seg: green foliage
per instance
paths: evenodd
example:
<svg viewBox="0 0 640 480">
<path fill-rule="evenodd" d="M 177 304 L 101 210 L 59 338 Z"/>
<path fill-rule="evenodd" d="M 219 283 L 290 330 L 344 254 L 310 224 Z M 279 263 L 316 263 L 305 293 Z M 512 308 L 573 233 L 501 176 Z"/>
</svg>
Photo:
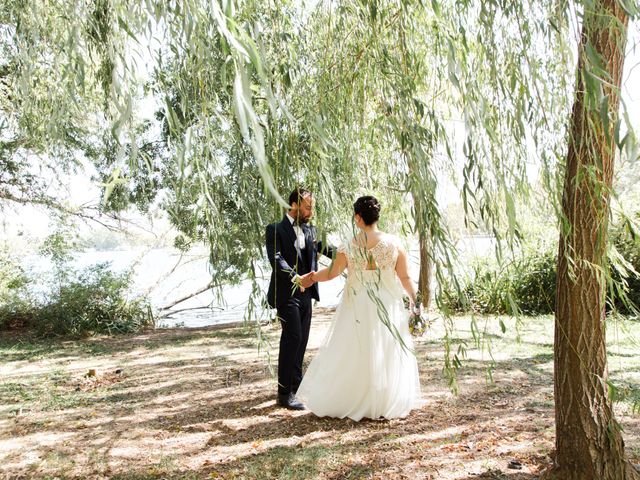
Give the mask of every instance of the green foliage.
<svg viewBox="0 0 640 480">
<path fill-rule="evenodd" d="M 441 212 L 442 180 L 448 176 L 461 196 L 464 227 L 488 231 L 512 247 L 522 236 L 517 200 L 531 192 L 530 171 L 538 171 L 547 198 L 558 210 L 562 179 L 558 172 L 567 149 L 567 127 L 575 82 L 575 47 L 571 27 L 581 9 L 555 0 L 512 2 L 489 0 L 414 2 L 344 0 L 340 3 L 321 1 L 310 6 L 288 0 L 270 2 L 186 0 L 182 2 L 73 1 L 51 5 L 41 0 L 9 0 L 0 6 L 4 37 L 17 40 L 1 43 L 0 73 L 3 86 L 0 107 L 9 114 L 11 150 L 0 157 L 14 172 L 24 171 L 27 154 L 54 145 L 53 164 L 73 165 L 71 153 L 82 151 L 96 163 L 104 191 L 104 210 L 119 212 L 132 204 L 145 211 L 158 197 L 180 234 L 175 245 L 184 248 L 201 240 L 209 245 L 214 284 L 254 279 L 251 306 L 259 294 L 256 259 L 264 255 L 263 225 L 281 217 L 284 195 L 300 183 L 316 192 L 320 232 L 345 224 L 353 198 L 364 192 L 379 195 L 400 232 L 429 239 L 436 278 L 444 285 L 448 274 L 454 292 L 461 289 L 453 272 L 456 253 Z M 544 258 L 488 274 L 480 308 L 513 310 L 511 296 L 543 288 L 534 277 L 519 279 L 514 270 L 549 269 Z M 159 107 L 154 124 L 135 121 L 136 96 L 151 91 Z M 148 85 L 139 85 L 135 63 L 145 63 L 152 75 Z M 602 87 L 594 78 L 587 86 L 594 95 Z M 628 135 L 624 148 L 633 152 L 635 135 Z M 530 309 L 543 308 L 531 299 Z"/>
<path fill-rule="evenodd" d="M 609 308 L 614 308 L 621 313 L 638 315 L 640 304 L 640 238 L 632 222 L 624 220 L 612 229 L 609 257 L 611 274 L 609 282 Z"/>
<path fill-rule="evenodd" d="M 180 245 L 203 240 L 210 245 L 212 269 L 220 275 L 217 284 L 254 275 L 254 259 L 264 254 L 263 226 L 282 215 L 281 197 L 299 183 L 316 191 L 320 231 L 346 223 L 353 198 L 364 192 L 379 196 L 401 231 L 430 238 L 437 278 L 452 267 L 452 246 L 436 198 L 442 174 L 452 176 L 463 192 L 465 220 L 480 219 L 493 233 L 517 236 L 514 190 L 526 190 L 525 162 L 531 146 L 527 139 L 543 146 L 543 172 L 553 180 L 558 152 L 564 152 L 563 132 L 573 76 L 569 45 L 561 35 L 566 13 L 553 1 L 506 4 L 502 2 L 342 2 L 339 7 L 325 1 L 308 8 L 291 1 L 253 2 L 187 0 L 179 5 L 117 2 L 72 2 L 64 7 L 75 15 L 59 15 L 39 1 L 11 1 L 4 7 L 22 48 L 10 49 L 17 62 L 10 79 L 20 81 L 20 112 L 33 112 L 23 131 L 39 132 L 36 120 L 52 120 L 52 138 L 61 139 L 62 119 L 71 119 L 74 125 L 96 127 L 94 160 L 105 188 L 105 210 L 121 211 L 132 203 L 144 211 L 161 191 L 164 208 L 181 234 Z M 135 95 L 151 92 L 160 106 L 154 124 L 135 121 Z M 52 88 L 54 115 L 40 106 L 37 85 L 49 83 L 52 69 L 66 74 Z M 152 79 L 143 89 L 136 81 L 135 62 L 142 37 L 153 45 L 143 53 Z M 43 69 L 46 53 L 52 58 L 53 68 Z M 48 24 L 44 41 L 34 34 Z M 88 140 L 87 132 L 78 132 L 73 138 Z M 544 41 L 545 49 L 530 48 Z M 94 114 L 104 122 L 85 118 Z"/>
<path fill-rule="evenodd" d="M 46 238 L 40 248 L 40 254 L 50 258 L 55 266 L 57 275 L 64 275 L 66 265 L 73 257 L 73 251 L 77 245 L 76 242 L 75 233 L 70 225 L 60 224 L 55 231 Z"/>
<path fill-rule="evenodd" d="M 33 320 L 33 327 L 41 334 L 75 335 L 91 333 L 98 334 L 130 333 L 153 325 L 153 319 L 148 302 L 143 298 L 128 298 L 132 274 L 110 272 L 108 264 L 99 264 L 74 273 L 70 279 L 60 287 L 59 295 L 39 308 Z"/>
<path fill-rule="evenodd" d="M 29 329 L 41 335 L 74 335 L 127 333 L 154 326 L 154 321 L 148 300 L 143 297 L 130 298 L 131 282 L 131 272 L 114 273 L 106 263 L 94 265 L 78 271 L 70 265 L 76 245 L 76 239 L 70 226 L 63 223 L 43 243 L 40 249 L 41 254 L 50 258 L 54 267 L 51 274 L 36 278 L 31 276 L 20 267 L 18 262 L 6 252 L 0 257 L 0 328 Z"/>
<path fill-rule="evenodd" d="M 101 148 L 96 133 L 107 124 L 101 120 L 93 66 L 83 59 L 94 51 L 82 36 L 83 26 L 77 22 L 82 18 L 83 9 L 73 10 L 70 6 L 39 1 L 29 2 L 9 0 L 0 4 L 0 170 L 0 201 L 40 204 L 56 208 L 64 208 L 51 190 L 50 180 L 59 174 L 77 168 L 80 157 L 95 158 Z"/>
<path fill-rule="evenodd" d="M 555 251 L 547 251 L 543 252 L 535 252 L 521 260 L 514 266 L 511 281 L 511 293 L 508 299 L 511 305 L 509 313 L 517 308 L 519 312 L 528 315 L 548 313 L 555 311 L 556 285 L 556 266 L 557 260 Z"/>
<path fill-rule="evenodd" d="M 549 251 L 532 251 L 502 265 L 498 265 L 494 259 L 486 258 L 478 260 L 473 264 L 470 277 L 463 282 L 460 296 L 450 283 L 445 283 L 440 290 L 438 302 L 441 307 L 450 312 L 472 312 L 486 314 L 520 314 L 533 315 L 554 312 L 556 280 L 556 253 Z"/>
<path fill-rule="evenodd" d="M 482 258 L 475 261 L 471 267 L 471 271 L 460 281 L 461 289 L 457 290 L 452 282 L 444 282 L 440 290 L 438 301 L 440 306 L 447 311 L 459 313 L 467 312 L 516 315 L 520 314 L 531 315 L 553 313 L 555 308 L 557 253 L 553 247 L 542 246 L 541 248 L 529 247 L 508 262 L 500 264 L 493 258 Z M 640 238 L 630 222 L 622 220 L 611 228 L 611 245 L 608 256 L 609 280 L 607 310 L 611 311 L 615 309 L 618 313 L 637 315 L 640 304 Z"/>
<path fill-rule="evenodd" d="M 0 302 L 4 303 L 8 301 L 18 293 L 23 292 L 29 283 L 29 279 L 24 270 L 18 262 L 12 259 L 6 249 L 0 250 Z"/>
<path fill-rule="evenodd" d="M 0 328 L 7 327 L 17 327 L 25 325 L 30 315 L 30 308 L 31 302 L 28 288 L 31 280 L 21 266 L 19 262 L 12 257 L 5 247 L 0 253 Z"/>
<path fill-rule="evenodd" d="M 64 276 L 64 281 L 43 301 L 17 295 L 0 305 L 0 327 L 22 326 L 44 336 L 55 335 L 70 335 L 113 334 L 134 332 L 155 325 L 148 301 L 142 297 L 128 298 L 131 285 L 131 273 L 115 273 L 109 270 L 109 264 L 98 264 L 79 271 L 68 269 Z"/>
</svg>

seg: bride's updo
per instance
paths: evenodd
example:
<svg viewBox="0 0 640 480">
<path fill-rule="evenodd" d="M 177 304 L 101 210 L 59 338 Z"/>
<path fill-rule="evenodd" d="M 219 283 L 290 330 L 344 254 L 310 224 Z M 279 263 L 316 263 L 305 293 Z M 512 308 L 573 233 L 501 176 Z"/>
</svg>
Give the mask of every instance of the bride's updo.
<svg viewBox="0 0 640 480">
<path fill-rule="evenodd" d="M 379 219 L 380 205 L 377 199 L 372 196 L 363 196 L 358 198 L 354 204 L 354 213 L 359 215 L 367 226 L 376 223 Z"/>
</svg>

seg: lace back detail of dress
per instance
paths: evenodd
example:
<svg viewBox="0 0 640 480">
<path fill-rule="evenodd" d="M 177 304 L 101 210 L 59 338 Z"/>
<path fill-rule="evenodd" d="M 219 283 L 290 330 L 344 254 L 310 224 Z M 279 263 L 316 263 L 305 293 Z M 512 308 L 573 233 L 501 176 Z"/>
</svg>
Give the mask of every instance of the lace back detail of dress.
<svg viewBox="0 0 640 480">
<path fill-rule="evenodd" d="M 354 244 L 353 241 L 338 247 L 338 251 L 345 254 L 347 258 L 348 266 L 349 271 L 360 270 L 391 270 L 395 269 L 398 253 L 397 244 L 394 237 L 383 237 L 375 246 L 369 249 Z"/>
</svg>

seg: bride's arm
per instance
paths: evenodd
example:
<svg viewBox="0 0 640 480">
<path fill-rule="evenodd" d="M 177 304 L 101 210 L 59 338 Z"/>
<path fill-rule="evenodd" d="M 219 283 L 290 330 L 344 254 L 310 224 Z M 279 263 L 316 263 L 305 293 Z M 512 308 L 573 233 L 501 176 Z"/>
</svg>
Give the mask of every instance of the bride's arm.
<svg viewBox="0 0 640 480">
<path fill-rule="evenodd" d="M 347 266 L 347 259 L 345 253 L 338 252 L 335 258 L 329 266 L 317 272 L 312 272 L 311 279 L 315 282 L 322 282 L 331 280 L 339 275 L 344 271 Z"/>
<path fill-rule="evenodd" d="M 416 291 L 413 280 L 409 277 L 407 255 L 405 251 L 402 247 L 398 247 L 398 256 L 395 270 L 398 277 L 402 285 L 409 297 L 412 304 L 415 305 L 416 299 Z"/>
</svg>

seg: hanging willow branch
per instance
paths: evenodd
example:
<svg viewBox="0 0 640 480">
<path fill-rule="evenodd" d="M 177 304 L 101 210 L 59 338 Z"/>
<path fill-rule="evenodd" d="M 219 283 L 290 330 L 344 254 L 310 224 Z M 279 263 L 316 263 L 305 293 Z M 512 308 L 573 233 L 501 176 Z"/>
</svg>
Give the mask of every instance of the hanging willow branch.
<svg viewBox="0 0 640 480">
<path fill-rule="evenodd" d="M 522 236 L 518 206 L 526 203 L 531 191 L 545 189 L 553 208 L 558 207 L 559 171 L 566 148 L 567 119 L 573 91 L 574 38 L 570 29 L 576 13 L 567 2 L 552 0 L 519 2 L 485 1 L 320 1 L 312 8 L 284 0 L 270 2 L 186 0 L 178 3 L 101 1 L 90 6 L 80 1 L 66 2 L 72 17 L 46 2 L 9 0 L 0 7 L 2 28 L 15 34 L 15 40 L 3 46 L 2 83 L 14 86 L 16 110 L 1 104 L 2 112 L 9 112 L 11 136 L 26 139 L 30 149 L 50 150 L 52 163 L 67 161 L 74 155 L 61 156 L 50 145 L 75 145 L 71 139 L 84 138 L 83 149 L 92 152 L 105 182 L 105 207 L 124 208 L 128 202 L 147 205 L 158 198 L 180 234 L 175 243 L 183 249 L 199 240 L 208 243 L 214 287 L 251 278 L 253 293 L 246 316 L 257 316 L 263 295 L 257 273 L 264 253 L 263 226 L 282 216 L 283 193 L 302 183 L 316 192 L 319 230 L 325 234 L 342 228 L 349 234 L 350 203 L 361 193 L 375 193 L 385 206 L 383 228 L 419 237 L 423 261 L 432 263 L 438 288 L 450 281 L 461 292 L 454 273 L 457 254 L 443 214 L 443 198 L 460 195 L 467 225 L 485 229 L 497 237 L 497 253 L 500 259 L 516 249 Z M 154 120 L 143 121 L 136 115 L 140 98 L 148 92 L 158 105 Z M 447 359 L 451 372 L 466 348 L 447 342 Z M 619 139 L 627 151 L 633 150 L 635 135 Z M 142 69 L 151 74 L 143 88 L 136 81 Z"/>
</svg>

